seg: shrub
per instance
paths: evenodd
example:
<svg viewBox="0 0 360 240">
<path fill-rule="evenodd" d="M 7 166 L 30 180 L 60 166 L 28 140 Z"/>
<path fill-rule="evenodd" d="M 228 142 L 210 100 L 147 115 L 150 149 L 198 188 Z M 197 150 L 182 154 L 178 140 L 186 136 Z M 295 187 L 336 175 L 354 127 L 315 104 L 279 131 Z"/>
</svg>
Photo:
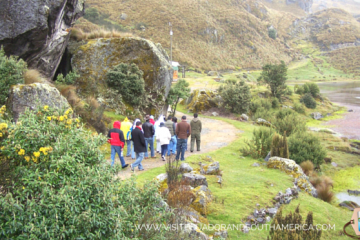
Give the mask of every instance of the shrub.
<svg viewBox="0 0 360 240">
<path fill-rule="evenodd" d="M 1 155 L 6 158 L 13 173 L 12 185 L 5 186 L 8 192 L 5 197 L 0 198 L 0 229 L 0 238 L 5 239 L 33 238 L 40 239 L 123 239 L 134 238 L 157 239 L 166 239 L 164 230 L 144 232 L 135 227 L 135 223 L 164 223 L 171 219 L 172 213 L 161 206 L 161 198 L 157 191 L 158 186 L 154 183 L 146 183 L 143 189 L 137 188 L 135 180 L 123 181 L 113 177 L 121 168 L 112 168 L 104 161 L 104 157 L 99 149 L 107 140 L 101 135 L 95 135 L 82 128 L 77 119 L 71 119 L 71 110 L 61 110 L 55 111 L 45 107 L 34 112 L 26 111 L 19 119 L 16 125 L 8 123 L 7 129 L 8 135 L 2 143 L 2 150 Z"/>
<path fill-rule="evenodd" d="M 277 33 L 276 29 L 272 28 L 271 27 L 268 31 L 268 36 L 273 39 L 276 39 L 277 35 Z"/>
<path fill-rule="evenodd" d="M 316 167 L 323 163 L 323 160 L 326 155 L 326 151 L 321 145 L 320 140 L 312 133 L 305 131 L 297 131 L 289 137 L 288 142 L 289 146 L 290 158 L 294 160 L 299 164 L 305 161 L 310 160 Z"/>
<path fill-rule="evenodd" d="M 143 72 L 139 69 L 137 65 L 133 63 L 130 65 L 122 63 L 115 67 L 106 74 L 106 80 L 109 86 L 117 90 L 118 90 L 125 102 L 130 104 L 134 106 L 139 106 L 141 103 L 141 98 L 145 91 L 145 83 L 143 77 Z"/>
<path fill-rule="evenodd" d="M 334 198 L 334 194 L 332 191 L 333 186 L 333 182 L 332 179 L 326 176 L 321 176 L 320 178 L 316 172 L 312 172 L 310 175 L 310 179 L 309 179 L 311 183 L 316 189 L 318 194 L 318 198 L 322 199 L 323 201 L 328 202 L 330 203 L 333 199 Z"/>
<path fill-rule="evenodd" d="M 301 86 L 295 85 L 294 89 L 296 89 L 295 92 L 300 95 L 308 93 L 312 95 L 311 96 L 315 98 L 319 96 L 320 92 L 320 90 L 317 84 L 315 83 L 305 83 L 305 84 Z"/>
<path fill-rule="evenodd" d="M 313 173 L 314 167 L 314 166 L 312 162 L 308 160 L 303 162 L 300 165 L 304 173 L 308 176 L 309 176 L 312 171 Z"/>
<path fill-rule="evenodd" d="M 241 114 L 241 113 L 245 113 L 248 111 L 251 99 L 250 89 L 249 89 L 248 85 L 246 85 L 244 81 L 236 82 L 227 81 L 225 85 L 220 86 L 218 90 L 220 95 L 223 99 L 224 103 L 224 107 L 231 111 L 231 112 Z"/>
<path fill-rule="evenodd" d="M 286 85 L 285 83 L 287 79 L 287 68 L 284 61 L 281 61 L 281 64 L 277 65 L 268 64 L 264 66 L 263 66 L 261 74 L 258 80 L 259 83 L 263 83 L 267 84 L 270 89 L 272 96 L 279 98 L 279 99 L 285 94 L 286 90 Z"/>
<path fill-rule="evenodd" d="M 279 111 L 278 115 L 275 121 L 272 122 L 278 133 L 282 134 L 282 133 L 286 132 L 286 135 L 289 136 L 295 132 L 296 131 L 306 131 L 306 121 L 302 118 L 296 113 L 289 109 L 284 111 Z M 282 114 L 287 114 L 282 117 L 278 116 Z"/>
<path fill-rule="evenodd" d="M 290 96 L 293 94 L 293 90 L 288 86 L 287 86 L 285 91 L 285 95 Z"/>
<path fill-rule="evenodd" d="M 303 104 L 299 103 L 295 103 L 294 105 L 294 109 L 297 113 L 304 114 L 305 114 L 305 109 Z"/>
<path fill-rule="evenodd" d="M 260 107 L 252 117 L 252 118 L 255 122 L 258 118 L 266 119 L 265 120 L 269 121 L 273 118 L 273 114 L 269 111 L 264 108 L 265 107 Z"/>
<path fill-rule="evenodd" d="M 38 70 L 34 69 L 30 69 L 26 71 L 23 76 L 24 78 L 24 83 L 27 84 L 38 83 L 42 83 L 44 82 L 41 75 Z"/>
<path fill-rule="evenodd" d="M 310 93 L 306 93 L 300 100 L 301 103 L 304 103 L 307 108 L 314 109 L 316 108 L 316 104 L 317 105 L 315 100 Z"/>
<path fill-rule="evenodd" d="M 14 56 L 7 57 L 2 47 L 0 50 L 0 105 L 5 104 L 6 101 L 8 96 L 10 87 L 13 85 L 19 84 L 20 83 L 24 83 L 23 73 L 26 71 L 27 67 L 26 63 L 22 60 L 18 60 L 18 58 Z"/>
<path fill-rule="evenodd" d="M 294 231 L 294 228 L 288 228 L 283 229 L 282 226 L 303 226 L 301 225 L 310 226 L 315 226 L 313 222 L 313 216 L 312 212 L 309 212 L 304 224 L 303 219 L 300 213 L 299 208 L 299 204 L 294 213 L 290 212 L 287 216 L 283 217 L 282 214 L 282 208 L 277 212 L 272 223 L 270 227 L 270 231 L 269 235 L 267 239 L 270 240 L 296 239 L 319 240 L 321 239 L 321 230 L 314 227 L 312 228 L 309 227 L 308 229 L 301 228 Z"/>
<path fill-rule="evenodd" d="M 271 104 L 272 104 L 272 108 L 277 109 L 275 108 L 279 108 L 280 104 L 279 100 L 277 98 L 273 98 Z"/>
<path fill-rule="evenodd" d="M 75 69 L 72 71 L 70 71 L 64 78 L 63 74 L 60 73 L 57 77 L 56 80 L 57 83 L 68 84 L 68 85 L 73 84 L 75 83 L 76 79 L 80 77 L 79 73 L 78 75 Z"/>
<path fill-rule="evenodd" d="M 278 134 L 275 133 L 272 139 L 271 148 L 271 156 L 277 156 L 283 158 L 289 158 L 289 153 L 287 141 L 286 137 L 286 133 L 284 133 L 284 136 L 282 136 Z"/>
<path fill-rule="evenodd" d="M 241 149 L 241 152 L 246 156 L 250 155 L 251 157 L 256 158 L 262 158 L 266 157 L 271 148 L 272 137 L 275 131 L 273 129 L 265 127 L 261 127 L 257 129 L 254 129 L 252 139 L 249 141 L 245 141 L 246 146 Z"/>
</svg>

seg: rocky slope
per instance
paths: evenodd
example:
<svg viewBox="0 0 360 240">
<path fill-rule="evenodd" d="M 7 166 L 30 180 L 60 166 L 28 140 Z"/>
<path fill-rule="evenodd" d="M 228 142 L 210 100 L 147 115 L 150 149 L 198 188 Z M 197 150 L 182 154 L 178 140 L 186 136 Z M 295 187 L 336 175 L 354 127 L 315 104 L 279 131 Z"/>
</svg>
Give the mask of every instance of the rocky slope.
<svg viewBox="0 0 360 240">
<path fill-rule="evenodd" d="M 24 59 L 28 64 L 29 68 L 34 68 L 40 70 L 43 75 L 49 78 L 53 78 L 65 49 L 69 38 L 69 33 L 74 22 L 83 15 L 85 0 L 14 0 L 10 1 L 6 0 L 0 0 L 0 46 L 2 44 L 7 55 L 16 55 Z"/>
</svg>

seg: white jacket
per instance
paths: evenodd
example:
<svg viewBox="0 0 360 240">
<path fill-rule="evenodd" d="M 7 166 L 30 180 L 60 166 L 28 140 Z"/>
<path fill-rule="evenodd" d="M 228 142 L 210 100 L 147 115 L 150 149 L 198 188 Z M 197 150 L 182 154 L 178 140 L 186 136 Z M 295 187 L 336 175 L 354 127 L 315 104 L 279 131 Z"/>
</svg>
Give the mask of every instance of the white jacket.
<svg viewBox="0 0 360 240">
<path fill-rule="evenodd" d="M 171 139 L 171 135 L 169 129 L 167 127 L 163 126 L 164 127 L 158 127 L 156 133 L 156 140 L 160 142 L 160 146 L 161 145 L 169 144 Z"/>
</svg>

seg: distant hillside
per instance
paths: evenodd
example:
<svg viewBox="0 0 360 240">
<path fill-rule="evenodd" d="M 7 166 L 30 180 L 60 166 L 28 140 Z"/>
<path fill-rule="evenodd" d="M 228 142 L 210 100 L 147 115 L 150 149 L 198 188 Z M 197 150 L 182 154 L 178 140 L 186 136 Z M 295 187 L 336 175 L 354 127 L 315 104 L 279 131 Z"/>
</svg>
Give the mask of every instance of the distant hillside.
<svg viewBox="0 0 360 240">
<path fill-rule="evenodd" d="M 267 7 L 262 3 L 249 0 L 244 1 L 234 0 L 182 0 L 178 1 L 158 0 L 146 0 L 146 7 L 143 0 L 134 0 L 130 1 L 114 0 L 109 1 L 87 0 L 88 7 L 86 12 L 87 18 L 97 16 L 97 21 L 106 25 L 131 32 L 134 34 L 162 44 L 165 49 L 170 53 L 169 21 L 173 26 L 173 59 L 189 66 L 204 69 L 259 69 L 265 63 L 273 63 L 282 60 L 288 62 L 297 57 L 298 53 L 290 48 L 286 43 L 289 38 L 287 34 L 287 28 L 296 17 L 290 13 L 280 12 Z M 277 29 L 278 35 L 276 39 L 270 38 L 268 32 L 271 26 Z"/>
<path fill-rule="evenodd" d="M 358 0 L 314 0 L 312 11 L 314 12 L 322 10 L 329 8 L 340 8 L 348 12 L 353 15 L 359 15 L 360 13 L 360 1 Z"/>
</svg>

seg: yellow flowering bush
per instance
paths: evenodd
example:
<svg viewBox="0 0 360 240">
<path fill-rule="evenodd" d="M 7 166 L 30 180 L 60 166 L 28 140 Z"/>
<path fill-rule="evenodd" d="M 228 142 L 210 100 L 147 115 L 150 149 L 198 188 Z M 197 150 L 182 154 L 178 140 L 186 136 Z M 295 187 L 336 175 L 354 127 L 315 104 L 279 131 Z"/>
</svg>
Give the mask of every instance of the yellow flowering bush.
<svg viewBox="0 0 360 240">
<path fill-rule="evenodd" d="M 66 122 L 54 119 L 50 121 L 46 117 L 55 116 L 64 116 L 65 111 L 55 111 L 49 107 L 47 110 L 42 108 L 37 112 L 26 111 L 19 119 L 21 125 L 8 123 L 7 130 L 11 134 L 0 142 L 2 149 L 0 157 L 5 157 L 8 162 L 10 180 L 7 185 L 3 184 L 2 192 L 10 192 L 4 197 L 0 197 L 0 239 L 76 239 L 151 239 L 178 239 L 170 236 L 165 236 L 165 231 L 143 232 L 135 229 L 135 221 L 158 224 L 169 220 L 172 214 L 161 203 L 161 198 L 157 191 L 157 183 L 146 183 L 142 189 L 138 188 L 134 180 L 126 182 L 114 177 L 121 168 L 118 164 L 116 168 L 111 168 L 100 151 L 100 147 L 106 142 L 106 138 L 101 134 L 93 134 L 81 127 L 75 127 L 76 121 Z M 67 117 L 71 119 L 69 110 Z"/>
</svg>

